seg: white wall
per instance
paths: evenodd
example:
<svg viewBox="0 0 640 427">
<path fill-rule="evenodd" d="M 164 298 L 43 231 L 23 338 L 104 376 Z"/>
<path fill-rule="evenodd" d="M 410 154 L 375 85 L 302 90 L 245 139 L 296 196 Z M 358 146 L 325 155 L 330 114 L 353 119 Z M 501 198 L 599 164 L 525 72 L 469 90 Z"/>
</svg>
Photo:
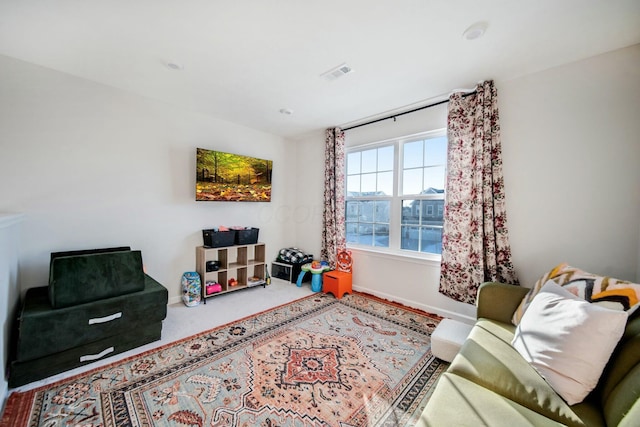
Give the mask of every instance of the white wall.
<svg viewBox="0 0 640 427">
<path fill-rule="evenodd" d="M 537 278 L 556 264 L 565 261 L 594 273 L 605 274 L 628 280 L 639 280 L 640 190 L 640 119 L 640 44 L 582 61 L 508 81 L 497 81 L 501 121 L 508 221 L 515 266 L 523 286 L 532 286 Z M 385 297 L 446 316 L 466 318 L 475 316 L 474 306 L 458 303 L 437 293 L 439 266 L 431 263 L 385 256 L 359 251 L 354 255 L 354 288 Z M 446 109 L 435 108 L 399 118 L 397 122 L 388 121 L 347 132 L 348 144 L 379 140 L 446 126 Z M 323 135 L 310 135 L 299 142 L 298 174 L 307 174 L 304 192 L 299 190 L 298 206 L 321 211 L 322 187 Z M 321 212 L 318 218 L 314 217 L 298 224 L 298 245 L 318 252 L 322 241 L 316 232 L 321 226 Z M 320 159 L 316 165 L 308 164 L 313 158 Z M 477 76 L 479 80 L 492 76 Z"/>
<path fill-rule="evenodd" d="M 324 131 L 308 135 L 297 142 L 295 167 L 296 183 L 296 203 L 295 214 L 290 218 L 297 238 L 293 245 L 298 247 L 304 251 L 313 254 L 318 260 L 320 255 L 322 236 L 322 224 L 324 189 Z"/>
<path fill-rule="evenodd" d="M 0 319 L 2 323 L 0 330 L 0 359 L 1 367 L 3 374 L 9 359 L 10 350 L 9 345 L 12 334 L 13 325 L 12 321 L 16 313 L 19 294 L 18 271 L 18 250 L 20 241 L 20 224 L 23 219 L 23 215 L 0 213 Z M 0 379 L 0 413 L 9 387 L 4 375 Z"/>
<path fill-rule="evenodd" d="M 6 57 L 0 56 L 0 210 L 25 213 L 20 256 L 21 287 L 23 291 L 31 287 L 48 285 L 49 253 L 55 251 L 127 245 L 142 251 L 146 272 L 167 287 L 171 301 L 178 301 L 180 296 L 180 278 L 183 272 L 195 270 L 195 247 L 202 244 L 201 229 L 222 225 L 238 225 L 260 227 L 259 239 L 267 244 L 269 258 L 274 257 L 278 248 L 290 245 L 294 237 L 285 220 L 293 209 L 295 192 L 289 175 L 295 158 L 288 142 L 278 137 L 196 113 L 181 110 L 108 87 Z M 195 166 L 196 146 L 274 160 L 272 203 L 233 202 L 195 202 Z"/>
<path fill-rule="evenodd" d="M 635 46 L 499 84 L 499 100 L 504 148 L 504 168 L 514 261 L 523 284 L 531 286 L 540 275 L 558 263 L 564 261 L 590 272 L 612 276 L 623 279 L 640 281 L 638 274 L 640 213 L 640 44 Z"/>
</svg>

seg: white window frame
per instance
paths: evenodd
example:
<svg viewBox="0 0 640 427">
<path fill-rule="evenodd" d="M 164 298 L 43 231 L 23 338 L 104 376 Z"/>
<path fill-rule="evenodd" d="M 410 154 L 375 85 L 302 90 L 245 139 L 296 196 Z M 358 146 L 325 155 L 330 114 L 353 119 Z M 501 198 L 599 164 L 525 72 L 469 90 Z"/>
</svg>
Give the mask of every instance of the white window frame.
<svg viewBox="0 0 640 427">
<path fill-rule="evenodd" d="M 389 145 L 393 145 L 394 149 L 393 189 L 395 194 L 388 196 L 362 197 L 349 197 L 347 190 L 345 197 L 346 201 L 365 200 L 390 200 L 389 227 L 389 248 L 353 243 L 347 243 L 347 248 L 370 252 L 393 255 L 408 258 L 414 258 L 440 262 L 441 258 L 440 254 L 401 249 L 401 225 L 402 201 L 407 199 L 416 200 L 427 200 L 445 197 L 444 193 L 440 196 L 423 194 L 407 195 L 402 194 L 403 185 L 402 181 L 403 171 L 403 144 L 415 141 L 446 136 L 446 129 L 439 129 L 376 142 L 356 145 L 348 147 L 346 151 L 347 157 L 349 153 L 378 148 Z M 347 171 L 345 171 L 345 181 L 347 178 Z"/>
</svg>

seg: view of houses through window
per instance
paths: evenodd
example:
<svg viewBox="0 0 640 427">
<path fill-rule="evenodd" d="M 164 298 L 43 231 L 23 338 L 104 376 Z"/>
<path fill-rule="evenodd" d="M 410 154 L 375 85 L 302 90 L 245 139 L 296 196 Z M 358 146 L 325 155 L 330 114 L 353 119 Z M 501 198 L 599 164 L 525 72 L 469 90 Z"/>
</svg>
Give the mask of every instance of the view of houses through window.
<svg viewBox="0 0 640 427">
<path fill-rule="evenodd" d="M 366 246 L 435 254 L 441 254 L 444 205 L 444 188 L 446 173 L 447 140 L 445 131 L 441 130 L 371 145 L 349 149 L 347 153 L 346 178 L 346 235 L 348 244 L 354 246 Z"/>
</svg>

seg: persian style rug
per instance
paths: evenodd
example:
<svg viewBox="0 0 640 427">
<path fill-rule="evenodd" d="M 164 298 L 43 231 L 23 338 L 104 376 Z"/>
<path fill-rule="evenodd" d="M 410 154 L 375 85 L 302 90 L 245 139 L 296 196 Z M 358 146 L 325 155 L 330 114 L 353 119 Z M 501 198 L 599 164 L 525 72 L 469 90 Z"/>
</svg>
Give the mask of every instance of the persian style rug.
<svg viewBox="0 0 640 427">
<path fill-rule="evenodd" d="M 9 396 L 1 426 L 132 426 L 265 426 L 406 426 L 416 422 L 431 394 L 433 386 L 447 365 L 431 355 L 430 335 L 440 318 L 361 294 L 347 295 L 340 300 L 326 294 L 315 294 L 304 298 L 66 380 L 26 392 L 14 392 Z"/>
</svg>

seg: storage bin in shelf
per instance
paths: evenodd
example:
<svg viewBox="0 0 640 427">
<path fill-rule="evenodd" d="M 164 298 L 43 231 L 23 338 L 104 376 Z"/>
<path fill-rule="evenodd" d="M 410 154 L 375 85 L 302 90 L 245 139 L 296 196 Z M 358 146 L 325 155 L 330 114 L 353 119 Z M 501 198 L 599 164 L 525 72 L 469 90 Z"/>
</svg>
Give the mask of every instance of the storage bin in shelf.
<svg viewBox="0 0 640 427">
<path fill-rule="evenodd" d="M 236 245 L 243 245 L 256 244 L 258 240 L 259 230 L 258 228 L 247 228 L 249 229 L 237 230 L 236 229 L 235 242 Z"/>
<path fill-rule="evenodd" d="M 204 246 L 208 248 L 226 247 L 234 245 L 236 240 L 236 230 L 223 231 L 219 231 L 212 229 L 202 229 L 203 234 L 203 238 Z"/>
<path fill-rule="evenodd" d="M 233 291 L 261 285 L 266 286 L 265 275 L 266 263 L 265 259 L 266 249 L 264 242 L 248 245 L 238 245 L 216 248 L 209 248 L 202 246 L 196 247 L 196 270 L 200 275 L 202 283 L 202 296 L 205 302 L 207 298 Z M 218 282 L 221 286 L 221 291 L 211 294 L 206 294 L 206 282 Z M 218 261 L 219 269 L 207 271 L 207 265 L 208 261 Z M 230 279 L 235 279 L 235 283 L 232 287 L 229 283 Z"/>
</svg>

